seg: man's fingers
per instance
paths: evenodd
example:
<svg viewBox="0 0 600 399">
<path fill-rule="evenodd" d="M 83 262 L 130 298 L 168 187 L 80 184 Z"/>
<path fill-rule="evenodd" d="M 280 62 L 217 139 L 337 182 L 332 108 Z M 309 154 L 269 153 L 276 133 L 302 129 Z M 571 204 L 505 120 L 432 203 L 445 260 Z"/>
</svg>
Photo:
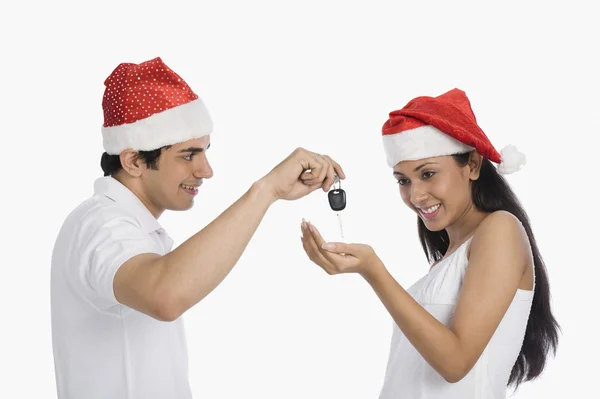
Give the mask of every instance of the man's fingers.
<svg viewBox="0 0 600 399">
<path fill-rule="evenodd" d="M 335 178 L 336 174 L 342 180 L 346 178 L 344 171 L 339 164 L 327 155 L 323 155 L 300 148 L 297 151 L 301 158 L 301 162 L 305 170 L 300 176 L 300 180 L 304 183 L 310 186 L 317 185 L 322 188 L 325 192 L 329 191 L 335 182 Z"/>
<path fill-rule="evenodd" d="M 321 168 L 313 174 L 311 178 L 305 180 L 306 183 L 311 184 L 318 184 L 322 187 L 325 192 L 327 192 L 335 182 L 336 168 L 337 163 L 334 162 L 329 156 L 325 155 L 315 154 L 315 156 L 320 164 Z"/>
<path fill-rule="evenodd" d="M 306 170 L 308 171 L 304 171 L 300 176 L 300 179 L 304 182 L 308 184 L 310 183 L 310 181 L 314 180 L 314 176 L 312 172 L 312 170 Z"/>
<path fill-rule="evenodd" d="M 333 170 L 333 173 L 338 176 L 342 180 L 346 178 L 346 176 L 341 166 L 329 156 L 325 155 L 322 156 L 328 161 L 328 162 L 331 166 Z"/>
<path fill-rule="evenodd" d="M 327 169 L 326 176 L 322 184 L 323 189 L 325 192 L 329 191 L 329 190 L 334 183 L 335 181 L 335 176 L 336 174 L 334 168 L 333 162 L 330 157 L 326 156 L 323 156 L 324 158 L 327 162 Z"/>
<path fill-rule="evenodd" d="M 346 176 L 341 166 L 335 161 L 328 156 L 326 156 L 326 157 L 333 167 L 335 174 L 342 179 L 342 180 L 346 178 Z"/>
<path fill-rule="evenodd" d="M 326 158 L 319 154 L 315 154 L 318 162 L 319 162 L 320 167 L 318 171 L 318 175 L 316 181 L 317 182 L 322 184 L 324 180 L 327 176 L 328 170 L 330 167 L 328 160 Z"/>
<path fill-rule="evenodd" d="M 319 164 L 315 156 L 314 158 L 314 153 L 303 148 L 297 148 L 291 155 L 292 161 L 295 163 L 299 162 L 302 168 L 301 177 L 308 173 L 309 174 L 314 174 L 314 171 L 318 168 Z"/>
<path fill-rule="evenodd" d="M 324 167 L 322 159 L 317 154 L 307 150 L 302 149 L 298 149 L 299 156 L 301 157 L 300 161 L 303 167 L 304 171 L 300 176 L 301 180 L 305 183 L 310 185 L 322 182 L 323 167 Z"/>
</svg>

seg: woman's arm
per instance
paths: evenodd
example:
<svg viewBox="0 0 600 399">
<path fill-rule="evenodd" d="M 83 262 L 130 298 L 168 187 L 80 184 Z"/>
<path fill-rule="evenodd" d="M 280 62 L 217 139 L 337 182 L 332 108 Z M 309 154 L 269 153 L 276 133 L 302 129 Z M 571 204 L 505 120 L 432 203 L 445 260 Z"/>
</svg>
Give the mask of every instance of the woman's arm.
<svg viewBox="0 0 600 399">
<path fill-rule="evenodd" d="M 518 219 L 506 212 L 494 212 L 483 221 L 474 236 L 470 248 L 469 264 L 466 272 L 452 323 L 449 328 L 437 320 L 410 296 L 394 279 L 384 267 L 372 267 L 373 272 L 364 275 L 398 326 L 407 338 L 428 363 L 448 382 L 458 382 L 471 370 L 490 340 L 514 297 L 531 254 L 528 238 Z"/>
</svg>

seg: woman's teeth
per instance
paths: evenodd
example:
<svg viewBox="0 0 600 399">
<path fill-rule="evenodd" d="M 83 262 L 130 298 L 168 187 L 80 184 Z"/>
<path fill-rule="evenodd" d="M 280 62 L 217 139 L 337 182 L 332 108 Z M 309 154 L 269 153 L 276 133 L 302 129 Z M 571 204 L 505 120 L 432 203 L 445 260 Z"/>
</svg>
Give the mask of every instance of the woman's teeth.
<svg viewBox="0 0 600 399">
<path fill-rule="evenodd" d="M 438 204 L 436 205 L 426 209 L 421 209 L 422 213 L 426 214 L 430 214 L 434 212 L 439 208 L 441 204 Z"/>
</svg>

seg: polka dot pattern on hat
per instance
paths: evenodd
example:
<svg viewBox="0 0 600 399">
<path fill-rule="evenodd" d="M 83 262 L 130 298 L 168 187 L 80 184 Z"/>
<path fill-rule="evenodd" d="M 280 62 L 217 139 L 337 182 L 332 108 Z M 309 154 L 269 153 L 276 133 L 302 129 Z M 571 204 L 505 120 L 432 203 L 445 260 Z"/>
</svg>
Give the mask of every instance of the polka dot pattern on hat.
<svg viewBox="0 0 600 399">
<path fill-rule="evenodd" d="M 139 64 L 129 63 L 120 63 L 105 81 L 105 91 L 102 103 L 104 114 L 104 127 L 110 127 L 133 123 L 153 115 L 198 99 L 198 97 L 181 77 L 163 63 L 160 57 Z"/>
</svg>

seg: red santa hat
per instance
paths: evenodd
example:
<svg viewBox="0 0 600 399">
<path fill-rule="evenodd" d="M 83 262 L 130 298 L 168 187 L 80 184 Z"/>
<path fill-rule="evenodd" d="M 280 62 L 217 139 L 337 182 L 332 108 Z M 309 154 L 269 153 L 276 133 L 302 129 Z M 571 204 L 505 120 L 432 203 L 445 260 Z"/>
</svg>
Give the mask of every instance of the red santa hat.
<svg viewBox="0 0 600 399">
<path fill-rule="evenodd" d="M 383 126 L 382 131 L 384 148 L 389 166 L 394 167 L 397 163 L 408 160 L 416 160 L 433 157 L 458 154 L 477 150 L 482 156 L 499 165 L 498 172 L 502 174 L 508 174 L 518 171 L 526 162 L 525 156 L 517 150 L 515 146 L 509 145 L 498 153 L 486 135 L 478 125 L 469 100 L 464 92 L 458 89 L 454 89 L 437 97 L 430 97 L 424 96 L 413 99 L 401 109 L 390 113 L 389 118 Z"/>
<path fill-rule="evenodd" d="M 117 66 L 104 83 L 106 87 L 102 103 L 104 114 L 104 123 L 102 127 L 103 145 L 106 152 L 111 155 L 119 154 L 126 149 L 149 151 L 162 147 L 209 135 L 213 128 L 212 120 L 203 102 L 184 80 L 157 57 L 139 64 L 123 63 Z"/>
</svg>

